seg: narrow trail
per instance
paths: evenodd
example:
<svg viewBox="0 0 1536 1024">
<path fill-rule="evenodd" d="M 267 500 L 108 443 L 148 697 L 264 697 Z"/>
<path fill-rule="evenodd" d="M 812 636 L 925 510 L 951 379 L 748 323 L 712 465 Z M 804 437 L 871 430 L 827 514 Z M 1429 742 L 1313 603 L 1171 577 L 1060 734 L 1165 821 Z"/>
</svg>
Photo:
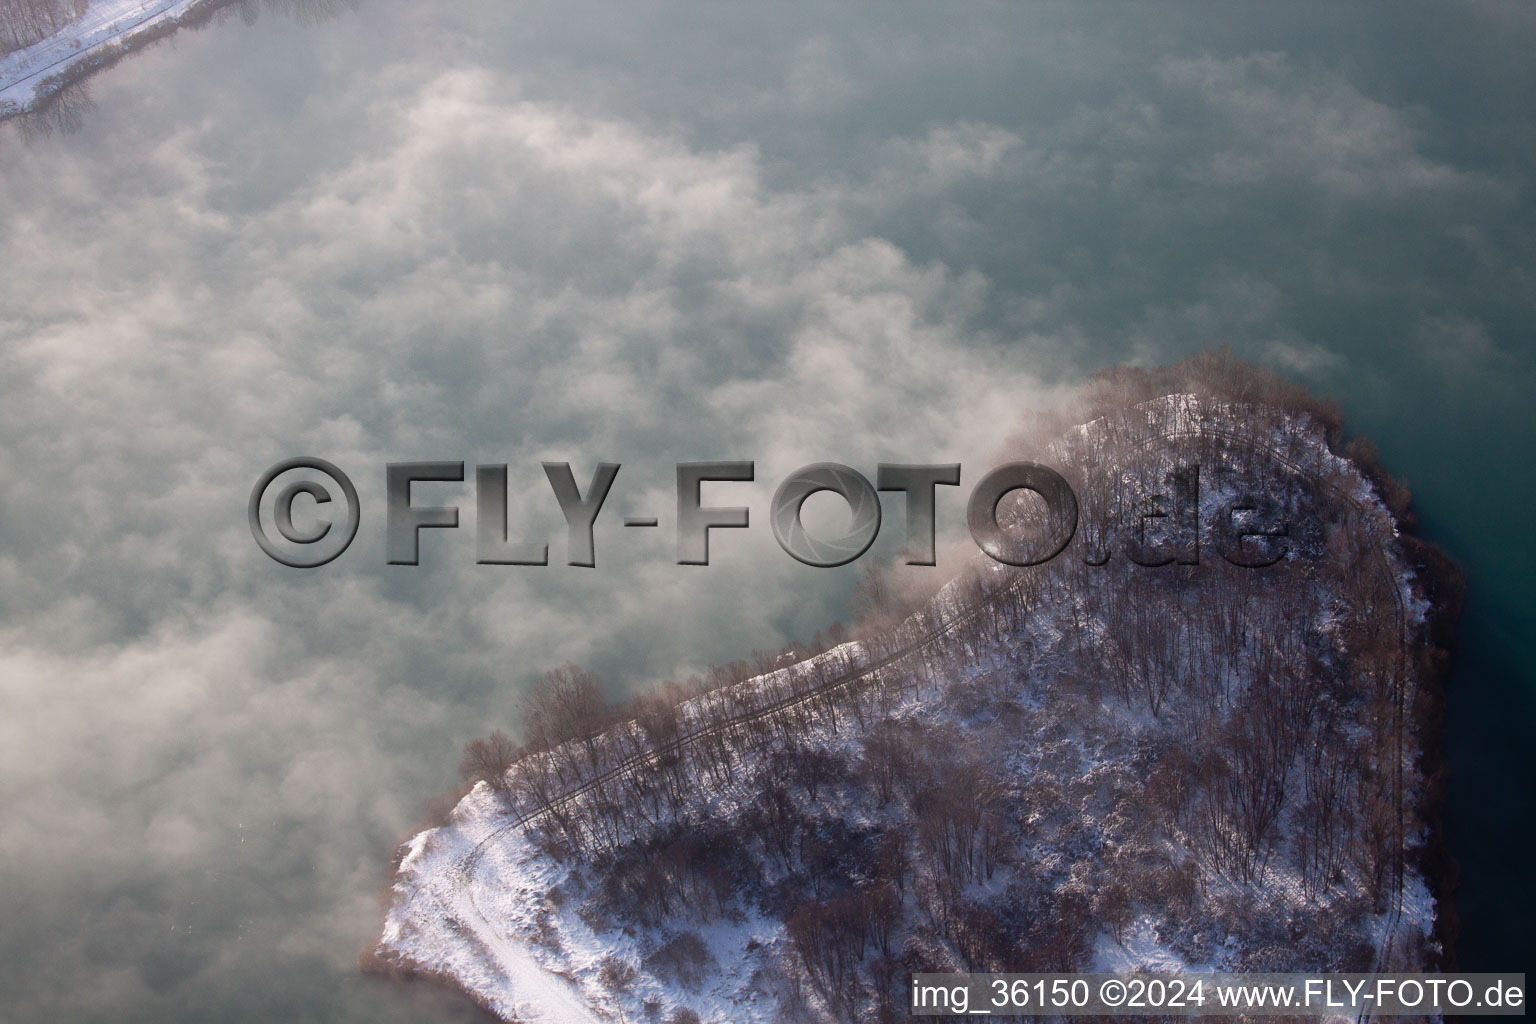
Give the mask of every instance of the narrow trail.
<svg viewBox="0 0 1536 1024">
<path fill-rule="evenodd" d="M 68 75 L 71 69 L 116 44 L 126 41 L 156 23 L 178 17 L 194 6 L 201 6 L 199 0 L 95 0 L 81 17 L 36 43 L 0 57 L 0 117 L 27 111 L 58 89 L 50 88 L 50 79 Z"/>
</svg>

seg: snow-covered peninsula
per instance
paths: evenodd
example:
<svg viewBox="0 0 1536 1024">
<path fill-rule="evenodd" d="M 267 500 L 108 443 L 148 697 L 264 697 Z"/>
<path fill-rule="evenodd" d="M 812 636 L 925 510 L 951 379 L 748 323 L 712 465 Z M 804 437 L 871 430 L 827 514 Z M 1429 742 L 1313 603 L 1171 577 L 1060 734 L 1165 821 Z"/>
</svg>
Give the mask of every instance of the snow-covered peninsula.
<svg viewBox="0 0 1536 1024">
<path fill-rule="evenodd" d="M 919 606 L 880 608 L 853 637 L 734 666 L 617 709 L 592 710 L 593 681 L 572 668 L 553 674 L 533 700 L 527 747 L 480 745 L 471 787 L 444 821 L 401 845 L 383 936 L 367 958 L 371 968 L 439 978 L 507 1021 L 692 1020 L 738 1024 L 886 1019 L 912 971 L 1418 970 L 1437 964 L 1436 901 L 1422 858 L 1434 827 L 1421 755 L 1438 728 L 1433 581 L 1398 526 L 1402 499 L 1319 408 L 1219 388 L 1144 397 L 1156 381 L 1130 376 L 1101 388 L 1093 419 L 1060 435 L 1046 456 L 1077 492 L 1081 519 L 1073 543 L 1053 561 L 1022 569 L 981 560 Z M 1022 503 L 1010 513 L 1018 530 L 1039 526 Z"/>
</svg>

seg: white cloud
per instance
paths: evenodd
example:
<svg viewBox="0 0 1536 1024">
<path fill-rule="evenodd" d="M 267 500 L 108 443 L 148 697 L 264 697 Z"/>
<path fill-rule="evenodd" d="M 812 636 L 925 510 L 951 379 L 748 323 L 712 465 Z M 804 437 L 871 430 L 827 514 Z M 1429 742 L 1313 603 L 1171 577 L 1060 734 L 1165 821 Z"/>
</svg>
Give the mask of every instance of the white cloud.
<svg viewBox="0 0 1536 1024">
<path fill-rule="evenodd" d="M 825 626 L 857 573 L 807 570 L 777 550 L 762 511 L 781 474 L 807 461 L 960 460 L 971 484 L 1029 409 L 1049 405 L 1083 371 L 1128 356 L 1151 362 L 1223 341 L 1304 375 L 1363 368 L 1313 317 L 1333 302 L 1383 318 L 1422 298 L 1430 269 L 1392 264 L 1400 250 L 1313 215 L 1319 196 L 1353 212 L 1395 202 L 1419 236 L 1464 239 L 1487 275 L 1465 292 L 1521 294 L 1498 217 L 1512 190 L 1443 156 L 1441 117 L 1374 98 L 1326 60 L 1164 43 L 1147 23 L 1100 33 L 1034 8 L 912 9 L 878 27 L 828 11 L 804 23 L 749 4 L 696 29 L 699 12 L 381 4 L 306 35 L 287 25 L 231 26 L 128 61 L 96 85 L 101 108 L 83 135 L 0 149 L 0 646 L 1 853 L 9 862 L 0 907 L 51 928 L 60 949 L 0 969 L 28 975 L 23 1020 L 217 1013 L 310 957 L 345 972 L 374 921 L 373 889 L 418 797 L 450 785 L 459 743 L 515 719 L 517 686 L 567 657 L 633 686 Z M 427 489 L 462 508 L 460 531 L 425 536 L 421 568 L 383 567 L 383 462 L 425 458 L 509 463 L 513 531 L 551 544 L 546 570 L 475 566 L 471 485 Z M 354 474 L 365 508 L 359 540 L 337 563 L 309 575 L 276 566 L 257 550 L 244 523 L 247 490 L 268 464 L 295 453 L 325 456 Z M 711 569 L 676 567 L 670 524 L 675 461 L 756 458 L 758 482 L 718 494 L 755 505 L 753 530 L 715 535 Z M 538 462 L 624 463 L 597 535 L 597 570 L 564 567 L 564 526 Z M 1444 283 L 1411 352 L 1451 337 L 1473 362 L 1498 355 L 1493 321 L 1460 310 Z M 959 498 L 940 493 L 941 527 L 960 534 Z M 621 514 L 660 514 L 660 531 L 623 531 Z M 87 914 L 101 939 L 75 935 Z M 70 975 L 94 980 L 68 997 Z"/>
<path fill-rule="evenodd" d="M 616 684 L 636 685 L 827 624 L 854 574 L 809 572 L 778 550 L 766 528 L 766 500 L 779 476 L 806 462 L 961 459 L 976 473 L 1022 409 L 1049 394 L 974 335 L 988 287 L 979 275 L 914 264 L 898 246 L 849 227 L 849 193 L 828 187 L 768 188 L 753 147 L 704 148 L 621 121 L 522 98 L 489 71 L 459 66 L 379 97 L 370 109 L 376 147 L 321 167 L 274 200 L 243 210 L 224 201 L 243 169 L 215 157 L 225 131 L 205 122 L 99 162 L 72 159 L 66 148 L 28 152 L 6 186 L 17 230 L 0 235 L 7 349 L 3 404 L 7 632 L 0 660 L 8 714 L 0 729 L 7 812 L 0 857 L 67 887 L 85 867 L 110 884 L 156 885 L 249 847 L 274 862 L 304 854 L 315 874 L 286 895 L 316 903 L 315 916 L 283 948 L 349 958 L 372 923 L 365 891 L 379 881 L 388 840 L 414 818 L 407 795 L 451 773 L 455 746 L 474 733 L 515 722 L 515 686 L 567 657 L 626 669 Z M 458 536 L 427 535 L 420 570 L 382 567 L 382 464 L 417 457 L 509 462 L 513 529 L 550 541 L 550 568 L 510 569 L 475 566 L 470 485 L 429 492 L 464 509 Z M 350 552 L 313 576 L 277 567 L 257 551 L 244 522 L 247 490 L 277 457 L 317 453 L 352 472 L 364 499 L 364 528 Z M 755 530 L 714 540 L 719 565 L 698 571 L 671 564 L 672 464 L 705 457 L 758 459 L 759 482 L 738 492 L 757 509 Z M 570 457 L 582 480 L 599 458 L 624 462 L 610 507 L 663 514 L 654 539 L 599 529 L 597 571 L 565 568 L 564 528 L 537 461 Z M 933 188 L 996 167 L 1006 134 L 965 125 L 932 133 L 914 158 L 929 167 Z M 93 188 L 114 197 L 86 231 L 62 207 Z M 148 998 L 106 985 L 73 1009 L 99 1015 L 110 998 Z"/>
<path fill-rule="evenodd" d="M 1414 113 L 1370 98 L 1337 73 L 1301 70 L 1282 52 L 1264 52 L 1223 59 L 1210 57 L 1168 59 L 1159 68 L 1160 79 L 1175 91 L 1186 91 L 1205 107 L 1226 137 L 1218 148 L 1203 155 L 1195 173 L 1218 186 L 1299 180 L 1351 199 L 1390 198 L 1433 189 L 1487 187 L 1489 181 L 1438 161 L 1421 152 L 1424 134 Z"/>
</svg>

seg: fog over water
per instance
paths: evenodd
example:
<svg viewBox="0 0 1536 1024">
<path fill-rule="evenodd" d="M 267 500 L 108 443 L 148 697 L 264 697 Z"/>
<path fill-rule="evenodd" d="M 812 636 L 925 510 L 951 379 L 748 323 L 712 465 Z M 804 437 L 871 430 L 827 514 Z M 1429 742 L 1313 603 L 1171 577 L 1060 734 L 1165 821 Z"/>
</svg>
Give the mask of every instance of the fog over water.
<svg viewBox="0 0 1536 1024">
<path fill-rule="evenodd" d="M 1529 964 L 1532 664 L 1536 235 L 1530 176 L 1536 164 L 1536 14 L 1515 2 L 1362 7 L 895 5 L 362 3 L 327 14 L 294 4 L 182 33 L 93 79 L 78 131 L 45 135 L 0 125 L 0 1010 L 5 1021 L 417 1021 L 471 1019 L 451 997 L 359 977 L 355 958 L 376 931 L 389 856 L 429 798 L 454 788 L 461 745 L 514 719 L 520 688 L 567 658 L 594 668 L 617 695 L 810 634 L 841 616 L 860 569 L 811 570 L 777 549 L 765 510 L 776 482 L 803 463 L 963 462 L 963 488 L 940 492 L 939 529 L 963 535 L 963 498 L 1028 411 L 1051 408 L 1094 370 L 1121 361 L 1159 364 L 1220 343 L 1338 399 L 1415 491 L 1425 530 L 1468 568 L 1473 586 L 1451 701 L 1452 849 L 1463 860 L 1464 967 L 1523 971 Z M 434 458 L 509 465 L 512 534 L 551 545 L 548 568 L 475 565 L 473 484 L 418 484 L 418 502 L 459 505 L 461 529 L 425 533 L 420 567 L 384 565 L 384 463 Z M 316 454 L 348 470 L 362 495 L 362 525 L 353 547 L 323 570 L 287 570 L 260 553 L 245 522 L 251 484 L 273 462 Z M 714 534 L 709 568 L 674 565 L 675 462 L 756 459 L 755 485 L 717 485 L 707 501 L 753 506 L 753 528 Z M 565 523 L 538 463 L 569 460 L 583 488 L 600 460 L 623 464 L 596 530 L 597 568 L 565 566 Z M 895 553 L 903 520 L 895 494 L 875 556 Z M 660 530 L 623 530 L 624 515 L 659 515 Z"/>
</svg>

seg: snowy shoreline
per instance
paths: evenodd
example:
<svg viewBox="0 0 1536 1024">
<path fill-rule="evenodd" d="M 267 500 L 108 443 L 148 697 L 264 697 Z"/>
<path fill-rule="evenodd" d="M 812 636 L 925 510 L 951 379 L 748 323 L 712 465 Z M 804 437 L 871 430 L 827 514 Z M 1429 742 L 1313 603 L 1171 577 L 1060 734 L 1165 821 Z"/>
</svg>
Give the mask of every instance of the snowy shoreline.
<svg viewBox="0 0 1536 1024">
<path fill-rule="evenodd" d="M 194 17 L 205 16 L 231 0 L 92 0 L 84 15 L 55 34 L 26 47 L 0 57 L 0 120 L 35 111 L 65 88 L 116 62 L 121 57 L 175 31 Z"/>
<path fill-rule="evenodd" d="M 386 966 L 438 981 L 468 994 L 476 1003 L 507 1020 L 541 1013 L 586 1020 L 567 1001 L 580 984 L 572 984 L 570 956 L 556 956 L 552 963 L 490 924 L 473 896 L 479 884 L 472 871 L 463 868 L 465 850 L 498 841 L 491 857 L 498 884 L 491 896 L 493 918 L 517 919 L 521 902 L 532 901 L 555 880 L 537 848 L 503 826 L 503 812 L 481 787 L 462 798 L 449 827 L 419 833 L 403 846 L 383 940 L 373 953 Z M 1400 915 L 1425 933 L 1439 925 L 1434 905 L 1443 902 L 1444 873 L 1433 869 L 1422 848 L 1393 911 L 1378 917 L 1374 926 L 1374 943 L 1384 952 L 1391 948 Z M 711 932 L 711 947 L 774 946 L 774 929 L 753 918 Z M 1342 460 L 1319 441 L 1302 454 L 1325 463 L 1343 463 L 1354 477 L 1358 501 L 1382 511 L 1365 467 Z M 1415 599 L 1414 568 L 1395 561 L 1393 575 L 1404 592 L 1405 618 L 1422 624 L 1426 616 L 1438 618 L 1443 610 Z M 1143 407 L 1150 427 L 1184 426 L 1192 411 L 1177 395 Z M 433 935 L 464 954 L 442 959 Z M 1426 793 L 1410 786 L 1409 800 L 1422 804 Z M 1197 433 L 1218 432 L 1196 415 Z M 595 964 L 584 961 L 577 973 L 591 973 Z M 1422 746 L 1408 755 L 1415 761 L 1425 753 Z M 1439 830 L 1432 815 L 1430 832 Z M 564 977 L 550 971 L 558 964 Z M 545 1000 L 556 997 L 558 1008 Z M 1422 722 L 1433 731 L 1437 723 Z"/>
</svg>

